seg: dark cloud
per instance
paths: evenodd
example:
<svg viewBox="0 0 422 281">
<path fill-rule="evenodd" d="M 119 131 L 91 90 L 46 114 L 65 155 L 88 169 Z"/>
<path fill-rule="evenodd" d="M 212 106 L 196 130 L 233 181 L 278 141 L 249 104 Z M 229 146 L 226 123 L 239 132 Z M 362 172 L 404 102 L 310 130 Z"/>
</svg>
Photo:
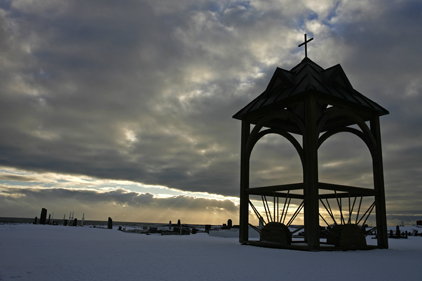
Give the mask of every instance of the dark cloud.
<svg viewBox="0 0 422 281">
<path fill-rule="evenodd" d="M 34 178 L 26 176 L 15 175 L 5 174 L 0 174 L 0 180 L 9 181 L 13 181 L 28 182 L 37 181 Z"/>
<path fill-rule="evenodd" d="M 183 190 L 237 196 L 239 183 L 240 122 L 230 117 L 263 91 L 277 66 L 288 69 L 299 63 L 304 51 L 296 47 L 305 32 L 316 38 L 309 47 L 309 56 L 324 68 L 340 63 L 356 89 L 389 110 L 391 114 L 381 118 L 388 205 L 395 200 L 397 189 L 416 207 L 418 203 L 413 195 L 420 187 L 420 161 L 422 137 L 419 128 L 422 83 L 419 54 L 422 6 L 418 1 L 398 1 L 387 5 L 382 1 L 361 2 L 349 1 L 319 1 L 317 6 L 311 1 L 272 2 L 224 1 L 185 1 L 127 1 L 120 3 L 113 1 L 51 1 L 37 5 L 24 1 L 3 1 L 0 10 L 0 165 L 31 171 L 83 175 L 106 179 L 122 179 Z M 322 146 L 320 152 L 320 176 L 323 180 L 366 186 L 371 185 L 369 154 L 360 140 L 346 134 Z M 256 185 L 299 181 L 302 176 L 297 155 L 287 142 L 270 140 L 259 144 L 253 154 L 252 163 L 256 169 L 252 179 Z M 281 145 L 277 154 L 270 152 Z"/>
<path fill-rule="evenodd" d="M 422 154 L 421 145 L 422 136 L 419 124 L 421 119 L 420 111 L 422 90 L 422 85 L 419 78 L 422 74 L 418 57 L 418 48 L 414 47 L 422 44 L 421 38 L 417 38 L 413 35 L 421 32 L 421 24 L 422 7 L 420 1 L 396 2 L 390 6 L 381 8 L 374 16 L 360 16 L 360 20 L 355 24 L 338 24 L 338 36 L 348 43 L 349 55 L 343 58 L 345 69 L 352 81 L 354 87 L 386 108 L 390 111 L 390 115 L 381 118 L 387 204 L 387 211 L 390 216 L 388 220 L 393 220 L 393 215 L 402 213 L 406 210 L 415 214 L 411 220 L 409 217 L 400 219 L 409 223 L 421 216 L 418 212 L 420 203 L 417 195 L 420 191 L 420 175 L 421 167 L 419 159 Z M 355 11 L 363 15 L 365 11 Z"/>
</svg>

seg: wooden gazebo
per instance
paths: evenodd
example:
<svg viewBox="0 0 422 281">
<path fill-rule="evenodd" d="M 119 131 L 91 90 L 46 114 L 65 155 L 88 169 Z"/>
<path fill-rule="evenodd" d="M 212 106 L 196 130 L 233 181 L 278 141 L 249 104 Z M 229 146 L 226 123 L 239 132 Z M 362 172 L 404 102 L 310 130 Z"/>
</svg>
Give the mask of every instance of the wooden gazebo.
<svg viewBox="0 0 422 281">
<path fill-rule="evenodd" d="M 289 71 L 281 68 L 277 68 L 264 92 L 239 111 L 232 117 L 242 121 L 241 142 L 240 216 L 240 243 L 264 246 L 308 250 L 348 249 L 388 248 L 382 154 L 379 117 L 389 113 L 386 109 L 354 90 L 341 66 L 337 65 L 324 69 L 308 58 L 306 54 L 304 59 Z M 325 140 L 340 132 L 352 133 L 361 139 L 369 149 L 373 166 L 373 188 L 366 188 L 319 182 L 318 173 L 318 149 Z M 277 134 L 287 139 L 294 146 L 300 158 L 303 170 L 303 182 L 291 184 L 259 187 L 249 186 L 250 156 L 255 144 L 266 134 Z M 376 232 L 377 246 L 367 246 L 361 237 L 366 235 L 365 223 L 369 215 L 375 213 L 376 225 L 371 233 Z M 301 236 L 292 232 L 288 228 L 299 214 L 303 215 L 304 224 Z M 265 226 L 259 229 L 249 223 L 249 212 L 254 212 Z M 265 215 L 261 215 L 250 199 L 250 196 L 261 197 Z M 287 224 L 285 220 L 291 200 L 297 200 L 297 209 Z M 253 227 L 261 233 L 260 241 L 249 240 L 249 226 Z M 362 198 L 370 198 L 372 202 L 365 211 L 361 208 Z M 321 234 L 320 218 L 329 226 L 325 233 Z M 342 212 L 342 200 L 348 200 L 348 211 Z M 336 202 L 340 210 L 333 210 L 331 202 Z M 321 214 L 320 209 L 330 216 L 326 220 Z M 268 197 L 272 198 L 273 208 L 268 205 Z M 301 136 L 302 142 L 297 141 L 293 134 Z M 351 218 L 354 211 L 357 220 Z M 292 236 L 304 238 L 292 240 Z M 279 207 L 280 200 L 283 208 Z"/>
</svg>

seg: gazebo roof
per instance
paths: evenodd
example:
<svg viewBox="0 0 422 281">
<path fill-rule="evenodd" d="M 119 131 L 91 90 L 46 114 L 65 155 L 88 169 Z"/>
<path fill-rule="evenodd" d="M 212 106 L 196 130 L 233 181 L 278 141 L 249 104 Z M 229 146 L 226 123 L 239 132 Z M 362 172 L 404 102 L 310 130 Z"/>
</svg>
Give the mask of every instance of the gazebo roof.
<svg viewBox="0 0 422 281">
<path fill-rule="evenodd" d="M 289 71 L 284 69 L 277 68 L 270 81 L 265 91 L 234 115 L 233 118 L 241 120 L 247 119 L 254 123 L 254 119 L 265 114 L 270 110 L 284 108 L 293 112 L 300 117 L 303 117 L 303 98 L 308 94 L 314 93 L 318 96 L 317 100 L 321 112 L 328 107 L 352 108 L 355 112 L 357 110 L 365 113 L 362 115 L 385 115 L 389 113 L 388 111 L 353 88 L 341 66 L 338 64 L 325 70 L 306 56 L 300 63 Z"/>
</svg>

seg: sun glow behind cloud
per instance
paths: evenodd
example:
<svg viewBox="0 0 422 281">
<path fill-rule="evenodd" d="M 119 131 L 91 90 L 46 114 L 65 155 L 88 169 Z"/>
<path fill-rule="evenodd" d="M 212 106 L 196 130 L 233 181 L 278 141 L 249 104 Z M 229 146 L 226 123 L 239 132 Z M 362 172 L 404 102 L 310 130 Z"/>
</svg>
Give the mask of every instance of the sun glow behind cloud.
<svg viewBox="0 0 422 281">
<path fill-rule="evenodd" d="M 193 223 L 201 223 L 196 219 L 200 217 L 206 221 L 214 223 L 223 223 L 212 217 L 216 213 L 225 213 L 236 220 L 237 214 L 238 197 L 226 197 L 216 194 L 211 194 L 204 192 L 188 192 L 157 185 L 146 185 L 141 183 L 124 180 L 113 180 L 101 179 L 80 175 L 68 175 L 53 173 L 39 173 L 21 170 L 16 168 L 0 167 L 0 198 L 4 200 L 17 200 L 16 204 L 22 203 L 26 205 L 30 201 L 29 197 L 36 197 L 39 201 L 26 213 L 21 212 L 21 216 L 32 217 L 31 212 L 40 208 L 50 206 L 50 210 L 56 213 L 65 213 L 77 207 L 79 213 L 84 213 L 91 219 L 105 219 L 100 216 L 101 212 L 108 213 L 116 219 L 121 220 L 160 222 L 164 222 L 166 206 L 174 208 L 172 212 L 184 217 L 184 220 Z M 68 194 L 60 198 L 60 204 L 53 203 L 48 200 L 55 193 Z M 93 200 L 91 206 L 86 205 L 86 200 L 92 200 L 92 195 L 100 198 L 106 205 L 101 205 Z M 1 211 L 3 216 L 11 216 L 18 211 L 5 209 Z M 148 201 L 135 199 L 149 196 Z M 107 210 L 106 206 L 112 206 L 112 211 Z M 136 213 L 131 215 L 125 213 L 123 209 L 130 213 Z M 170 202 L 168 206 L 162 202 Z M 164 208 L 161 212 L 157 207 Z M 120 199 L 123 195 L 127 199 Z M 219 202 L 225 202 L 222 206 Z M 170 213 L 168 219 L 172 219 Z M 191 207 L 196 214 L 192 213 Z"/>
</svg>

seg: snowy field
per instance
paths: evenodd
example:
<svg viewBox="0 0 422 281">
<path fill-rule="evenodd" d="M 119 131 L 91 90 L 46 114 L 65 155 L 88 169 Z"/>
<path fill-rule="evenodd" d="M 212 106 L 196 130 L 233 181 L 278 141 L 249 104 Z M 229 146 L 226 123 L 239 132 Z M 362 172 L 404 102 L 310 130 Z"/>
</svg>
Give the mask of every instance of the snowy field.
<svg viewBox="0 0 422 281">
<path fill-rule="evenodd" d="M 273 249 L 239 245 L 237 238 L 228 238 L 212 237 L 202 233 L 188 236 L 167 236 L 136 234 L 98 228 L 21 224 L 16 225 L 6 224 L 0 226 L 0 280 L 62 281 L 73 280 L 167 280 L 171 281 L 186 280 L 339 280 L 422 280 L 422 237 L 410 237 L 406 239 L 389 239 L 390 249 L 386 250 L 332 252 L 313 252 Z"/>
</svg>

